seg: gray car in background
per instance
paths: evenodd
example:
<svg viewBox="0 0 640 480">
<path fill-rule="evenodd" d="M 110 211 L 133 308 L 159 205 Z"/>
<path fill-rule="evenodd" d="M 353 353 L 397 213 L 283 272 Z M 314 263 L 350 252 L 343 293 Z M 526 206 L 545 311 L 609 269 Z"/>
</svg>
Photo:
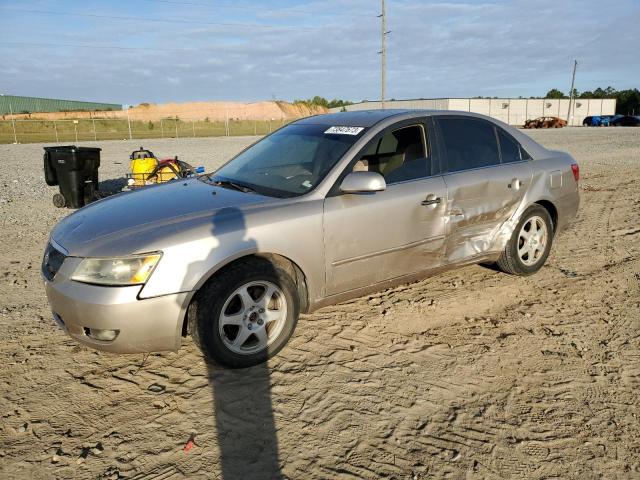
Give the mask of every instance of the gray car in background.
<svg viewBox="0 0 640 480">
<path fill-rule="evenodd" d="M 577 163 L 566 153 L 547 150 L 522 133 L 494 119 L 466 112 L 378 110 L 331 114 L 306 118 L 288 125 L 250 146 L 214 173 L 121 194 L 93 203 L 62 220 L 52 231 L 42 264 L 46 292 L 56 321 L 71 337 L 94 348 L 120 353 L 177 350 L 184 336 L 191 334 L 208 358 L 233 368 L 260 363 L 278 352 L 293 334 L 299 314 L 456 267 L 477 263 L 495 263 L 500 270 L 515 275 L 532 275 L 544 265 L 555 237 L 575 216 L 579 205 Z"/>
</svg>

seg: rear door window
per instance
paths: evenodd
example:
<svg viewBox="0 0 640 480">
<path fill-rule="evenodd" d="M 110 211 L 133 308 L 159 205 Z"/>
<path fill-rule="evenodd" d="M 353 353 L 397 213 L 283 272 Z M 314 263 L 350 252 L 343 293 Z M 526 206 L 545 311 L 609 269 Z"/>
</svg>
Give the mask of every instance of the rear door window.
<svg viewBox="0 0 640 480">
<path fill-rule="evenodd" d="M 466 118 L 446 117 L 437 119 L 446 153 L 448 171 L 453 172 L 495 165 L 500 163 L 500 156 L 495 132 L 492 124 L 484 120 L 473 118 Z"/>
</svg>

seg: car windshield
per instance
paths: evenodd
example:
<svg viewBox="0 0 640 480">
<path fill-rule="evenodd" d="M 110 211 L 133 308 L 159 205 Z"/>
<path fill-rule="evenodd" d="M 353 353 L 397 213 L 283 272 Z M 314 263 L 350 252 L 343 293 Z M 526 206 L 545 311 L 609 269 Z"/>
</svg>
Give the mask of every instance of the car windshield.
<svg viewBox="0 0 640 480">
<path fill-rule="evenodd" d="M 359 127 L 332 127 L 325 125 L 306 124 L 302 125 L 291 124 L 279 130 L 246 149 L 214 173 L 200 178 L 207 182 L 247 192 L 253 191 L 264 195 L 280 197 L 290 197 L 302 195 L 310 191 L 318 185 L 346 152 L 362 135 L 366 129 Z"/>
</svg>

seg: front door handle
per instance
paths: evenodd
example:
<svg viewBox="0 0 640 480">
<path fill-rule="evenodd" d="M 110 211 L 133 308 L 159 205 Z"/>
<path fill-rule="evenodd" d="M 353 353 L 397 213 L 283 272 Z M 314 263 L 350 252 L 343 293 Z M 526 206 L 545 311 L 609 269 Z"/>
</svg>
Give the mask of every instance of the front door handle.
<svg viewBox="0 0 640 480">
<path fill-rule="evenodd" d="M 439 197 L 435 197 L 431 198 L 427 197 L 427 199 L 423 200 L 421 203 L 421 205 L 427 206 L 441 203 L 441 198 Z"/>
</svg>

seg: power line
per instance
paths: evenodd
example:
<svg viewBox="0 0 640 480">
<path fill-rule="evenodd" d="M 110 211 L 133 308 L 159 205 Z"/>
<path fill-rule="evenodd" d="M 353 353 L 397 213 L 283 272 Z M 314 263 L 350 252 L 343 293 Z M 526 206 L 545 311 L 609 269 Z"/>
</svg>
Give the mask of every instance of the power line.
<svg viewBox="0 0 640 480">
<path fill-rule="evenodd" d="M 297 8 L 280 8 L 282 9 L 247 7 L 224 3 L 218 3 L 212 4 L 208 3 L 184 1 L 170 0 L 141 0 L 151 3 L 158 3 L 189 6 L 201 6 L 205 7 L 249 11 L 256 13 L 262 13 L 266 12 L 273 13 L 294 13 L 308 15 L 331 16 L 360 17 L 375 18 L 375 15 L 360 14 L 352 13 L 344 13 L 340 12 L 332 13 L 314 12 L 314 11 Z"/>
<path fill-rule="evenodd" d="M 130 50 L 134 51 L 138 50 L 159 51 L 163 52 L 167 51 L 198 52 L 203 50 L 200 48 L 180 48 L 172 47 L 164 48 L 142 47 L 131 47 L 111 45 L 96 45 L 78 44 L 42 42 L 32 42 L 10 41 L 0 41 L 0 45 L 32 46 L 41 47 L 67 47 L 76 48 L 99 49 Z"/>
<path fill-rule="evenodd" d="M 75 16 L 89 18 L 124 20 L 142 22 L 176 23 L 181 24 L 204 25 L 252 28 L 264 28 L 278 30 L 321 30 L 325 27 L 312 27 L 285 25 L 250 23 L 220 22 L 211 22 L 175 19 L 165 19 L 146 17 L 112 15 L 71 12 L 61 12 L 38 10 L 20 9 L 0 7 L 1 10 L 16 12 L 48 15 L 67 16 Z"/>
</svg>

